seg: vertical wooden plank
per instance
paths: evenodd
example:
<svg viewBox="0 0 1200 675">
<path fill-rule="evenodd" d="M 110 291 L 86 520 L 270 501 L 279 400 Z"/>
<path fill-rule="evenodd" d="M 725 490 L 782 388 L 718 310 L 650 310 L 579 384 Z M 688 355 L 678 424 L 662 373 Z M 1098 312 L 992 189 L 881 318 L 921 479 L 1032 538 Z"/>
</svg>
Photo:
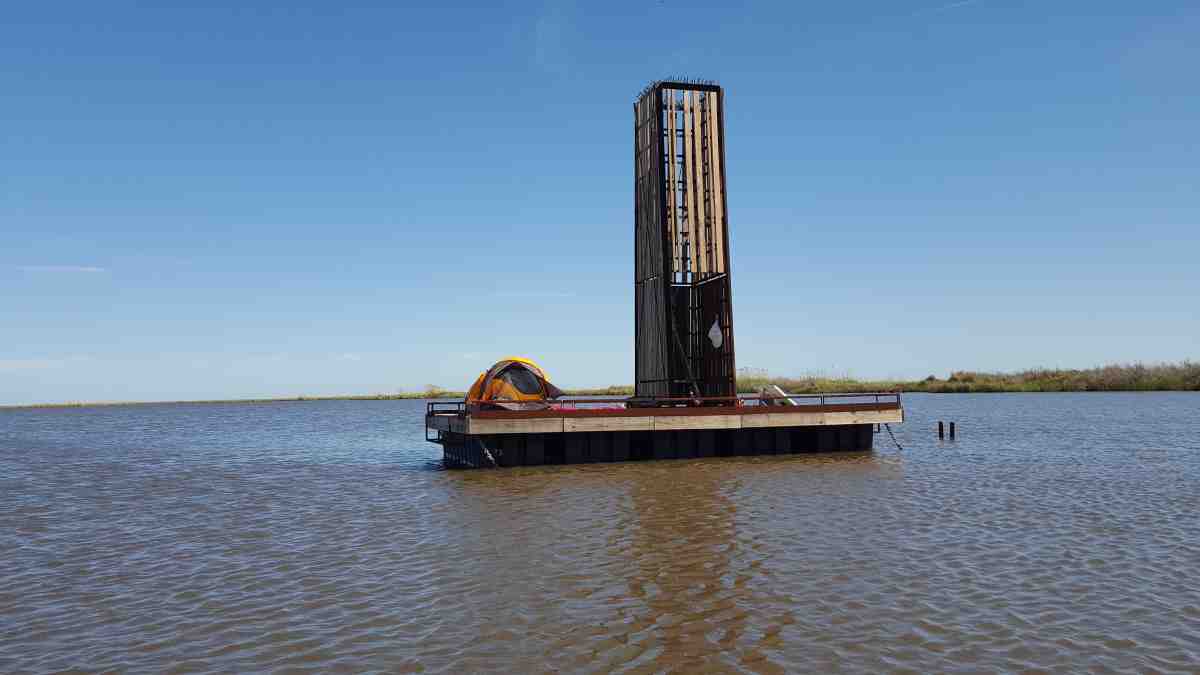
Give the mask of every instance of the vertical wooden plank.
<svg viewBox="0 0 1200 675">
<path fill-rule="evenodd" d="M 613 462 L 622 462 L 630 460 L 630 432 L 615 432 L 611 434 L 612 438 L 611 456 Z"/>
<path fill-rule="evenodd" d="M 710 176 L 710 183 L 712 192 L 711 211 L 711 238 L 713 273 L 725 273 L 723 242 L 726 225 L 724 215 L 722 173 L 720 164 L 719 139 L 722 130 L 718 126 L 717 104 L 718 94 L 714 92 L 708 93 L 709 101 L 706 112 L 708 120 L 708 141 Z"/>
<path fill-rule="evenodd" d="M 668 99 L 668 106 L 669 132 L 668 139 L 669 161 L 667 169 L 668 177 L 668 192 L 664 196 L 664 202 L 667 203 L 668 227 L 671 234 L 671 252 L 672 258 L 671 269 L 673 273 L 682 268 L 681 251 L 681 240 L 679 230 L 678 208 L 676 199 L 678 192 L 679 167 L 678 158 L 675 90 L 664 89 L 664 93 Z"/>
<path fill-rule="evenodd" d="M 703 110 L 700 103 L 700 93 L 693 90 L 690 94 L 692 105 L 692 119 L 690 127 L 693 155 L 691 159 L 693 168 L 693 176 L 696 188 L 694 194 L 696 207 L 693 230 L 693 240 L 697 249 L 697 273 L 702 278 L 707 275 L 709 268 L 707 250 L 708 242 L 706 201 L 704 191 L 705 186 L 704 167 L 703 126 Z"/>
<path fill-rule="evenodd" d="M 696 229 L 694 183 L 693 177 L 694 171 L 692 145 L 693 136 L 690 130 L 690 125 L 693 118 L 691 106 L 691 97 L 688 92 L 684 92 L 682 99 L 683 105 L 683 115 L 684 161 L 682 167 L 682 176 L 684 183 L 684 202 L 687 215 L 686 230 L 688 268 L 694 273 L 697 269 L 696 252 Z"/>
<path fill-rule="evenodd" d="M 525 454 L 525 465 L 540 465 L 545 463 L 545 438 L 543 434 L 530 434 L 527 439 Z"/>
</svg>

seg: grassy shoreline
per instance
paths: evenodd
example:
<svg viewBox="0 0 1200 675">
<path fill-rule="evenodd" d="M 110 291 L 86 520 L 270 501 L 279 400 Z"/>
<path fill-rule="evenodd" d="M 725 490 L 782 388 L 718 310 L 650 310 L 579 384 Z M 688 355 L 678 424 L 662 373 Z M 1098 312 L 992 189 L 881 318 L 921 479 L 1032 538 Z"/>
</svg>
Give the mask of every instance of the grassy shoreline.
<svg viewBox="0 0 1200 675">
<path fill-rule="evenodd" d="M 955 370 L 948 378 L 940 379 L 932 375 L 922 380 L 858 380 L 850 378 L 749 376 L 738 378 L 738 393 L 755 393 L 763 386 L 774 384 L 792 394 L 874 392 L 891 391 L 938 393 L 1122 392 L 1141 391 L 1200 391 L 1200 362 L 1185 361 L 1172 364 L 1119 364 L 1079 370 L 1063 369 L 1034 369 L 1012 373 L 993 373 Z M 462 399 L 466 393 L 431 386 L 422 391 L 384 394 L 172 401 L 73 402 L 14 405 L 0 405 L 0 409 L 69 408 L 169 404 L 254 404 L 323 401 L 407 400 L 437 398 Z M 633 395 L 633 386 L 619 385 L 600 388 L 568 389 L 566 393 L 572 396 L 604 396 L 623 397 Z"/>
<path fill-rule="evenodd" d="M 1200 362 L 1183 361 L 1178 363 L 1150 364 L 1115 364 L 1086 369 L 1032 369 L 1010 373 L 955 371 L 948 378 L 940 379 L 933 375 L 917 381 L 862 381 L 846 378 L 807 377 L 803 378 L 746 377 L 738 379 L 739 392 L 755 391 L 768 384 L 774 384 L 791 393 L 805 393 L 891 391 L 943 393 L 1127 392 L 1146 391 L 1200 391 Z"/>
</svg>

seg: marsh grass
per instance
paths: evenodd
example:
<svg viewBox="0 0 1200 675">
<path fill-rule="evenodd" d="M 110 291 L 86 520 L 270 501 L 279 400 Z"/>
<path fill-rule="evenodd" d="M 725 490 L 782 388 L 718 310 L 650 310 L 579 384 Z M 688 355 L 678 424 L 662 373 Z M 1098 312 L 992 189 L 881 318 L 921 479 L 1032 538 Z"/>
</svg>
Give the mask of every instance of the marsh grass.
<svg viewBox="0 0 1200 675">
<path fill-rule="evenodd" d="M 940 393 L 1066 392 L 1141 391 L 1200 391 L 1200 363 L 1186 360 L 1178 363 L 1142 364 L 1116 364 L 1081 370 L 1040 368 L 1011 373 L 994 373 L 974 371 L 955 371 L 943 380 L 933 375 L 921 380 L 858 380 L 847 374 L 830 375 L 814 374 L 796 377 L 772 377 L 764 369 L 746 370 L 737 379 L 738 393 L 756 393 L 764 386 L 773 384 L 792 394 L 829 393 L 856 393 L 892 391 Z M 466 392 L 444 389 L 435 385 L 426 385 L 422 391 L 338 396 L 299 396 L 275 398 L 150 402 L 77 402 L 7 406 L 1 408 L 66 408 L 123 405 L 147 405 L 152 403 L 239 404 L 350 400 L 463 399 Z M 606 387 L 564 390 L 571 396 L 594 396 L 625 397 L 633 394 L 633 386 L 614 385 Z"/>
<path fill-rule="evenodd" d="M 901 390 L 911 392 L 946 393 L 1060 392 L 1113 391 L 1200 391 L 1200 362 L 1185 361 L 1177 363 L 1149 364 L 1114 364 L 1088 369 L 1058 369 L 1040 368 L 1011 373 L 956 371 L 943 380 L 933 375 L 921 380 L 911 381 L 890 380 L 876 381 L 859 380 L 847 377 L 831 377 L 812 376 L 796 378 L 778 377 L 742 377 L 738 379 L 738 391 L 744 393 L 755 392 L 767 384 L 774 384 L 791 393 L 856 392 Z"/>
</svg>

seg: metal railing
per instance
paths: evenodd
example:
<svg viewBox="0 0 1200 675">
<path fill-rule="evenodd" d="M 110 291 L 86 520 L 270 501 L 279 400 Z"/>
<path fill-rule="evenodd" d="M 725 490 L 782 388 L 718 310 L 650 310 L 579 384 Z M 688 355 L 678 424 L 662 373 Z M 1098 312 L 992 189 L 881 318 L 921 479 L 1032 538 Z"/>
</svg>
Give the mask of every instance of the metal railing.
<svg viewBox="0 0 1200 675">
<path fill-rule="evenodd" d="M 890 407 L 901 407 L 901 392 L 869 392 L 856 393 L 787 394 L 783 396 L 748 395 L 728 397 L 682 397 L 643 399 L 605 397 L 552 399 L 547 401 L 555 410 L 579 410 L 611 408 L 615 403 L 628 410 L 680 407 L 744 407 L 769 406 L 784 407 L 780 402 L 789 401 L 796 405 L 817 406 L 819 411 L 824 411 L 828 405 L 865 404 L 886 405 Z M 458 416 L 480 409 L 480 403 L 462 401 L 427 401 L 427 417 L 438 415 Z M 496 403 L 522 403 L 515 400 L 495 400 Z"/>
</svg>

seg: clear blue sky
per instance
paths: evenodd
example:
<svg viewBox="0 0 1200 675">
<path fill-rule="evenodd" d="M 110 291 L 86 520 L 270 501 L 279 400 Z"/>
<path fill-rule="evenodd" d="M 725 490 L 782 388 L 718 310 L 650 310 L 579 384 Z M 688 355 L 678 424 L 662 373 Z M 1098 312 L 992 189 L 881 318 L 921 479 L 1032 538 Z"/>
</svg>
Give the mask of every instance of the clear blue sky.
<svg viewBox="0 0 1200 675">
<path fill-rule="evenodd" d="M 565 387 L 632 381 L 632 100 L 649 80 L 678 75 L 718 80 L 726 89 L 728 171 L 738 363 L 781 375 L 823 372 L 867 377 L 945 375 L 952 369 L 1006 369 L 1200 358 L 1200 6 L 1193 2 L 906 0 L 847 3 L 489 3 L 205 2 L 158 9 L 145 2 L 46 2 L 6 6 L 0 32 L 0 403 L 321 394 L 464 386 L 493 359 L 514 353 L 534 357 Z"/>
</svg>

